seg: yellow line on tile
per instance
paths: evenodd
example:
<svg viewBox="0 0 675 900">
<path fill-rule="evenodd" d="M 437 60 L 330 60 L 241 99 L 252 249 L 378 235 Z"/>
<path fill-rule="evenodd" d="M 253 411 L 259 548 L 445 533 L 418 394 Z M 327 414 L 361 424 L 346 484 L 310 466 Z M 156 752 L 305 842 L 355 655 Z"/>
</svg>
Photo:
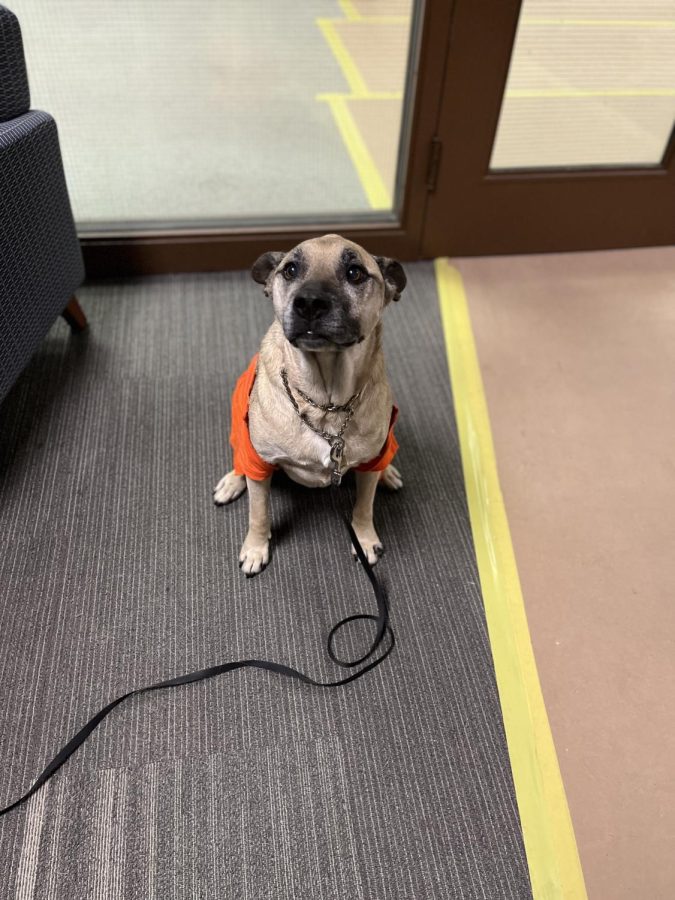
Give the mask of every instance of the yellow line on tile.
<svg viewBox="0 0 675 900">
<path fill-rule="evenodd" d="M 389 193 L 355 122 L 344 97 L 337 95 L 332 95 L 327 100 L 342 138 L 356 170 L 369 203 L 372 208 L 378 210 L 390 210 L 392 206 L 392 199 Z"/>
<path fill-rule="evenodd" d="M 390 92 L 384 92 L 370 91 L 363 94 L 352 94 L 341 92 L 320 92 L 315 95 L 316 101 L 330 101 L 334 98 L 341 98 L 347 100 L 396 100 L 400 101 L 404 98 L 402 91 Z"/>
<path fill-rule="evenodd" d="M 367 93 L 368 88 L 349 52 L 335 28 L 335 21 L 318 17 L 316 21 L 336 59 L 339 64 L 353 94 L 362 95 Z"/>
<path fill-rule="evenodd" d="M 410 21 L 410 18 L 406 16 L 400 16 L 392 15 L 388 16 L 384 15 L 379 16 L 376 15 L 372 16 L 363 16 L 359 21 L 363 23 L 372 24 L 384 24 L 405 25 L 409 25 Z"/>
<path fill-rule="evenodd" d="M 664 29 L 675 29 L 675 20 L 605 19 L 538 17 L 527 16 L 521 20 L 521 24 L 526 25 L 584 26 L 626 27 Z"/>
<path fill-rule="evenodd" d="M 541 89 L 508 89 L 504 96 L 515 99 L 536 98 L 611 97 L 668 97 L 675 96 L 675 88 L 643 88 L 629 89 L 615 88 L 602 89 L 545 88 Z"/>
<path fill-rule="evenodd" d="M 411 17 L 403 15 L 364 15 L 360 13 L 351 0 L 339 0 L 339 4 L 345 16 L 345 20 L 333 19 L 329 21 L 341 21 L 392 24 L 408 24 Z"/>
<path fill-rule="evenodd" d="M 352 21 L 358 21 L 362 20 L 363 16 L 354 5 L 353 0 L 339 0 L 339 4 L 347 20 Z"/>
<path fill-rule="evenodd" d="M 586 900 L 587 896 L 571 819 L 539 681 L 496 464 L 489 417 L 462 278 L 447 259 L 437 259 L 435 265 L 438 292 L 455 407 L 469 511 L 486 616 L 534 900 Z"/>
</svg>

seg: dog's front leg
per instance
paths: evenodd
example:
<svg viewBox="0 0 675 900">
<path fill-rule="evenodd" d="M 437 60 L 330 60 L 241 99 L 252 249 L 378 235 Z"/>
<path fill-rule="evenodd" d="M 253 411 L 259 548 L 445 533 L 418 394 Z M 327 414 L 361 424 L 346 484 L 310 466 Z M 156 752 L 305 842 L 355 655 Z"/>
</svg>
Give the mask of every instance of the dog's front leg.
<svg viewBox="0 0 675 900">
<path fill-rule="evenodd" d="M 240 567 L 247 576 L 258 574 L 267 564 L 269 560 L 269 541 L 271 537 L 271 520 L 269 506 L 270 492 L 272 476 L 262 481 L 255 481 L 248 477 L 246 479 L 249 498 L 249 528 L 239 556 Z"/>
<path fill-rule="evenodd" d="M 383 551 L 383 546 L 375 530 L 373 522 L 373 504 L 380 473 L 367 471 L 356 471 L 356 501 L 352 516 L 352 525 L 370 564 L 374 565 Z M 357 555 L 352 547 L 352 554 Z"/>
</svg>

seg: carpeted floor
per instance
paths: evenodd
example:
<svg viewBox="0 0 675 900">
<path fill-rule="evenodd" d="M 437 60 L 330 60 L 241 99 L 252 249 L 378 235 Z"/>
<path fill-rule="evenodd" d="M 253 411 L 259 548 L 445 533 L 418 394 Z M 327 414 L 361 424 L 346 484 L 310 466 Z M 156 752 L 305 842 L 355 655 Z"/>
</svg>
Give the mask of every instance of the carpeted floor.
<svg viewBox="0 0 675 900">
<path fill-rule="evenodd" d="M 397 428 L 405 489 L 377 497 L 376 522 L 387 549 L 378 571 L 389 586 L 397 649 L 381 667 L 356 684 L 334 692 L 310 688 L 262 672 L 240 672 L 200 685 L 138 697 L 114 712 L 76 755 L 28 805 L 0 820 L 0 880 L 3 897 L 38 898 L 413 898 L 525 898 L 531 896 L 470 534 L 432 266 L 407 266 L 411 283 L 401 302 L 386 310 L 386 356 L 401 415 Z M 22 793 L 52 755 L 93 712 L 114 696 L 132 687 L 233 658 L 255 655 L 289 663 L 317 676 L 336 675 L 322 648 L 330 625 L 351 612 L 373 611 L 373 599 L 326 492 L 304 490 L 279 477 L 272 499 L 275 536 L 271 565 L 261 576 L 246 581 L 236 565 L 247 516 L 246 500 L 222 510 L 212 506 L 212 488 L 228 466 L 229 393 L 271 319 L 270 306 L 246 274 L 181 276 L 88 286 L 79 293 L 92 327 L 77 338 L 59 321 L 0 410 L 0 807 Z"/>
</svg>

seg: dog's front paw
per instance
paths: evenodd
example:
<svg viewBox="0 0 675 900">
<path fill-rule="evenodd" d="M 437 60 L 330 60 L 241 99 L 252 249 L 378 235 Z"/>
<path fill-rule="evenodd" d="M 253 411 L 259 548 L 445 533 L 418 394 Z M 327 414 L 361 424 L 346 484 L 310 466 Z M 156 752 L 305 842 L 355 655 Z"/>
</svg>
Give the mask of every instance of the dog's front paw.
<svg viewBox="0 0 675 900">
<path fill-rule="evenodd" d="M 379 484 L 391 490 L 398 490 L 403 486 L 403 482 L 401 474 L 397 468 L 393 464 L 389 464 L 380 474 Z"/>
<path fill-rule="evenodd" d="M 242 547 L 239 557 L 239 565 L 242 571 L 249 577 L 258 574 L 265 568 L 269 561 L 269 539 L 262 539 L 249 533 L 246 538 Z"/>
<path fill-rule="evenodd" d="M 351 522 L 360 544 L 370 564 L 375 565 L 385 550 L 382 543 L 373 528 L 359 527 L 355 522 Z M 352 545 L 352 556 L 357 559 L 357 554 L 355 549 Z"/>
<path fill-rule="evenodd" d="M 214 490 L 214 502 L 218 505 L 222 505 L 230 503 L 237 499 L 243 493 L 246 488 L 246 479 L 244 475 L 237 475 L 233 469 L 219 481 Z"/>
</svg>

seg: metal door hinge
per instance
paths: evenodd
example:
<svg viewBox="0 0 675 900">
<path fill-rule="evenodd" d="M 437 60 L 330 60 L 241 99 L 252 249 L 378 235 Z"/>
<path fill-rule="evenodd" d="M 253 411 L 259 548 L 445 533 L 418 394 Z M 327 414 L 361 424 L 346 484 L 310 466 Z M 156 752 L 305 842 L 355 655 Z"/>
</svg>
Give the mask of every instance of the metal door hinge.
<svg viewBox="0 0 675 900">
<path fill-rule="evenodd" d="M 429 192 L 434 192 L 436 189 L 442 151 L 442 142 L 439 137 L 435 136 L 431 140 L 426 182 L 426 187 Z"/>
</svg>

